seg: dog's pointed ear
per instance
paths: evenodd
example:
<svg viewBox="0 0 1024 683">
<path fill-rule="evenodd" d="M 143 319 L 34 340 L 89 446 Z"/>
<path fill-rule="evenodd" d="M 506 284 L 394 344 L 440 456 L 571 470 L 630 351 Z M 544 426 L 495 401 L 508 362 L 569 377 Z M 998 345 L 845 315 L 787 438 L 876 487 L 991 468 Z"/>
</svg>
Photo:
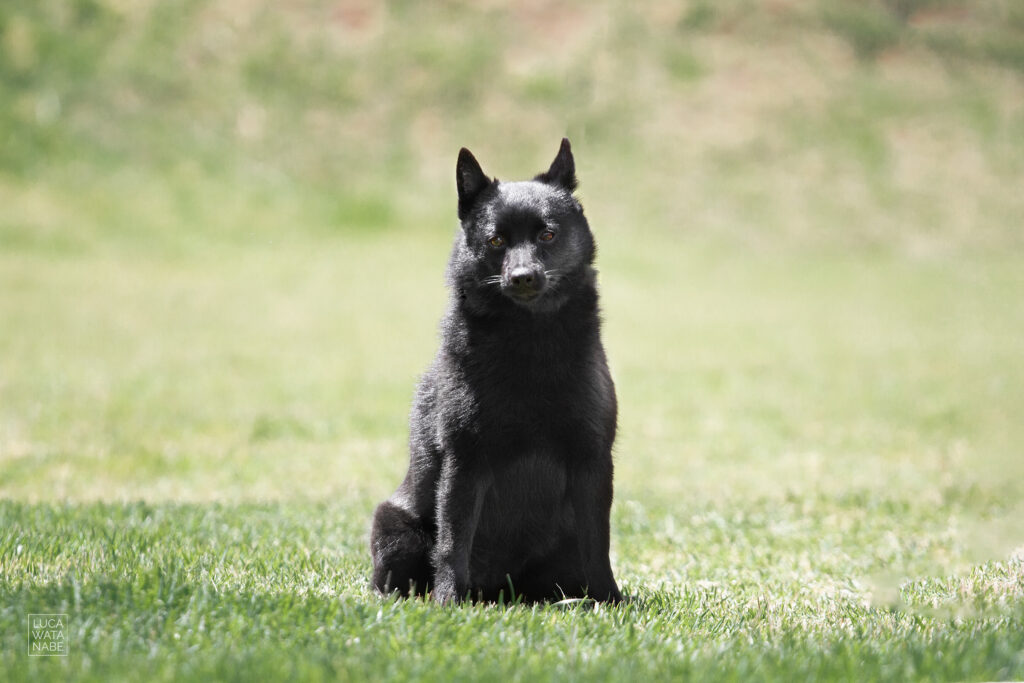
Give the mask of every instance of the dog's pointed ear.
<svg viewBox="0 0 1024 683">
<path fill-rule="evenodd" d="M 486 176 L 477 160 L 467 148 L 461 148 L 458 158 L 456 170 L 456 178 L 458 197 L 458 215 L 461 221 L 467 216 L 473 204 L 481 192 L 490 185 L 491 179 Z"/>
<path fill-rule="evenodd" d="M 557 155 L 548 170 L 533 179 L 562 188 L 571 192 L 575 190 L 578 184 L 575 172 L 575 164 L 568 138 L 563 138 Z"/>
</svg>

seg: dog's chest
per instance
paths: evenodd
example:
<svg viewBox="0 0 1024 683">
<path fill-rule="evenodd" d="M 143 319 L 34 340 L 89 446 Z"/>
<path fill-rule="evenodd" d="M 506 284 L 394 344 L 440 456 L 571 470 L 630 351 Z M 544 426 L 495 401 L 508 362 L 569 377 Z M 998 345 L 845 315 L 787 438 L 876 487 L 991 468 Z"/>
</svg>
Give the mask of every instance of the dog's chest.
<svg viewBox="0 0 1024 683">
<path fill-rule="evenodd" d="M 515 476 L 517 468 L 527 470 L 547 467 L 541 456 L 545 455 L 542 445 L 544 441 L 559 443 L 566 440 L 565 425 L 567 419 L 574 420 L 581 412 L 589 409 L 594 399 L 600 394 L 593 366 L 573 357 L 562 357 L 559 362 L 548 358 L 525 362 L 499 362 L 474 378 L 472 392 L 479 414 L 480 424 L 491 433 L 501 433 L 505 439 L 516 442 L 514 446 L 516 461 L 510 468 L 510 476 Z"/>
<path fill-rule="evenodd" d="M 565 465 L 552 453 L 540 450 L 497 465 L 493 470 L 493 481 L 485 495 L 478 530 L 484 541 L 502 547 L 527 545 L 533 547 L 542 545 L 566 523 L 566 516 L 571 513 L 567 496 L 567 474 Z"/>
</svg>

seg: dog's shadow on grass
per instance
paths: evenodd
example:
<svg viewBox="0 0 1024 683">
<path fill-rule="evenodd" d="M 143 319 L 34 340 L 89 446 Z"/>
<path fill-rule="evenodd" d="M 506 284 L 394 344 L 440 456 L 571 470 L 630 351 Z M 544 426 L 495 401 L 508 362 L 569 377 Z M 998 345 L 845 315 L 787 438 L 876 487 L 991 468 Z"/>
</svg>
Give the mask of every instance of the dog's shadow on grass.
<svg viewBox="0 0 1024 683">
<path fill-rule="evenodd" d="M 626 608 L 643 610 L 649 608 L 649 600 L 633 595 L 624 594 L 621 601 L 613 602 L 601 601 L 588 597 L 576 597 L 557 600 L 531 600 L 517 597 L 508 601 L 502 597 L 495 599 L 474 599 L 470 597 L 446 606 L 457 608 L 531 609 L 538 608 L 566 611 L 589 612 L 605 609 L 615 609 Z M 429 593 L 425 596 L 421 594 L 408 598 L 402 597 L 396 593 L 386 596 L 374 593 L 372 587 L 367 587 L 367 592 L 376 595 L 381 602 L 399 604 L 405 602 L 411 602 L 427 606 L 438 606 L 431 600 Z"/>
</svg>

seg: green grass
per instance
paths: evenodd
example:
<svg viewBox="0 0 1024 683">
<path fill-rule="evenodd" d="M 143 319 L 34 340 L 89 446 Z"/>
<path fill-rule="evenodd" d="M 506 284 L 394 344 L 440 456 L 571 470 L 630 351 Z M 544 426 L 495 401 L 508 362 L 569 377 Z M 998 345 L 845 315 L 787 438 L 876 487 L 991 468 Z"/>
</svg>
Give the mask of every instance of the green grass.
<svg viewBox="0 0 1024 683">
<path fill-rule="evenodd" d="M 405 414 L 416 374 L 429 358 L 444 294 L 440 276 L 449 232 L 435 234 L 248 249 L 234 256 L 117 260 L 99 256 L 4 256 L 3 316 L 17 333 L 2 339 L 3 425 L 0 616 L 4 669 L 17 679 L 348 678 L 668 678 L 686 674 L 715 678 L 1015 678 L 1024 674 L 1022 529 L 1019 406 L 1024 377 L 1018 342 L 1024 324 L 1018 257 L 912 262 L 886 257 L 756 256 L 657 244 L 622 246 L 623 234 L 605 230 L 602 261 L 607 341 L 622 403 L 617 500 L 613 513 L 613 564 L 632 603 L 618 608 L 437 607 L 383 600 L 370 590 L 366 536 L 372 507 L 399 481 L 404 466 Z M 71 655 L 65 660 L 36 660 L 23 655 L 25 615 L 53 611 L 72 615 Z"/>
<path fill-rule="evenodd" d="M 679 6 L 576 3 L 544 9 L 310 2 L 279 9 L 252 2 L 124 3 L 83 1 L 5 3 L 0 11 L 0 666 L 7 680 L 709 679 L 983 680 L 1024 678 L 1024 264 L 1024 86 L 1019 73 L 1020 8 L 1004 2 L 691 3 Z M 445 299 L 443 270 L 455 224 L 452 175 L 457 148 L 467 144 L 502 179 L 541 171 L 566 131 L 573 139 L 586 209 L 598 238 L 606 344 L 621 400 L 611 559 L 628 601 L 626 605 L 446 606 L 383 599 L 370 590 L 367 534 L 373 506 L 392 491 L 404 472 L 407 412 L 416 378 L 430 360 Z M 68 658 L 27 657 L 27 614 L 68 613 L 71 627 Z"/>
<path fill-rule="evenodd" d="M 922 558 L 954 546 L 947 529 L 934 529 L 933 507 L 864 496 L 731 504 L 725 517 L 713 506 L 620 504 L 615 516 L 619 571 L 630 603 L 614 608 L 593 605 L 437 607 L 429 603 L 382 600 L 366 586 L 363 529 L 369 502 L 218 505 L 145 504 L 33 505 L 6 503 L 1 507 L 3 568 L 7 576 L 0 615 L 5 670 L 12 679 L 108 680 L 122 678 L 168 680 L 299 678 L 305 680 L 382 678 L 563 680 L 567 678 L 664 679 L 690 675 L 711 678 L 995 679 L 1020 677 L 1022 666 L 1021 562 L 989 563 L 950 577 L 919 577 L 892 593 L 891 602 L 873 601 L 867 576 L 903 563 L 926 566 Z M 45 610 L 70 614 L 70 655 L 65 659 L 31 659 L 24 655 L 24 612 Z"/>
</svg>

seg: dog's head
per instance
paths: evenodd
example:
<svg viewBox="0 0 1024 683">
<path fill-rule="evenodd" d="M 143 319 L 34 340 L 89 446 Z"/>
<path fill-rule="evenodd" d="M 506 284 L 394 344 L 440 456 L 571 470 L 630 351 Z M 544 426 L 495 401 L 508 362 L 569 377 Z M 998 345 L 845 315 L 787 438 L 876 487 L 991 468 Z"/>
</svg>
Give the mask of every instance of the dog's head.
<svg viewBox="0 0 1024 683">
<path fill-rule="evenodd" d="M 484 301 L 490 293 L 499 293 L 506 300 L 533 311 L 550 311 L 558 308 L 570 297 L 573 286 L 591 278 L 595 247 L 592 235 L 580 204 L 573 195 L 577 183 L 574 160 L 568 139 L 563 139 L 557 155 L 547 171 L 528 181 L 500 182 L 485 175 L 475 157 L 465 147 L 460 151 L 456 171 L 459 216 L 462 227 L 453 256 L 451 278 L 464 292 L 475 289 Z"/>
</svg>

